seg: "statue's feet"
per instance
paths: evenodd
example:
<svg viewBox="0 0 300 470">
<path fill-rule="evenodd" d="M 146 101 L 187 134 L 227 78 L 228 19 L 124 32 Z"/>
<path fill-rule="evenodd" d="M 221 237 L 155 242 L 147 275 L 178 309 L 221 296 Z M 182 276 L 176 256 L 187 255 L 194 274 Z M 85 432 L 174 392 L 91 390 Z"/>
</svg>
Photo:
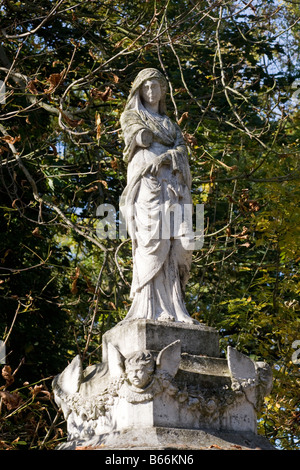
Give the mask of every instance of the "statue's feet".
<svg viewBox="0 0 300 470">
<path fill-rule="evenodd" d="M 198 326 L 199 322 L 198 321 L 192 318 L 188 315 L 183 315 L 179 318 L 176 320 L 172 315 L 167 312 L 163 312 L 157 317 L 157 321 L 168 322 L 176 322 L 192 324 L 197 324 Z"/>
<path fill-rule="evenodd" d="M 157 319 L 158 321 L 167 322 L 174 322 L 175 320 L 174 316 L 173 316 L 166 312 L 162 312 L 164 313 L 161 313 Z"/>
<path fill-rule="evenodd" d="M 198 324 L 200 323 L 196 320 L 190 317 L 185 317 L 179 321 L 190 324 Z"/>
</svg>

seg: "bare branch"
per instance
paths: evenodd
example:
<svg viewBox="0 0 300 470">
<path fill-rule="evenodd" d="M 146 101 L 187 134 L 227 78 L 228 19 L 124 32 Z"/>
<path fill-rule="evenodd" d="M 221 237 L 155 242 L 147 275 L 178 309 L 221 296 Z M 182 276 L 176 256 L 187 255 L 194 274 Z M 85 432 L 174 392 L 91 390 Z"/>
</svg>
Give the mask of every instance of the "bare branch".
<svg viewBox="0 0 300 470">
<path fill-rule="evenodd" d="M 17 35 L 7 35 L 5 30 L 3 29 L 2 28 L 2 33 L 5 39 L 21 39 L 29 36 L 30 35 L 34 34 L 46 23 L 56 14 L 57 10 L 64 0 L 59 0 L 58 2 L 52 9 L 49 13 L 42 21 L 37 27 L 30 31 Z"/>
<path fill-rule="evenodd" d="M 53 210 L 58 214 L 68 227 L 72 228 L 75 232 L 86 238 L 103 251 L 107 251 L 107 248 L 100 242 L 98 238 L 89 235 L 83 230 L 69 220 L 67 216 L 63 213 L 61 209 L 52 202 L 43 198 L 39 194 L 37 186 L 35 181 L 28 170 L 25 166 L 20 156 L 15 147 L 13 143 L 8 143 L 9 146 L 20 168 L 23 172 L 25 176 L 30 184 L 32 188 L 34 199 L 38 202 L 47 206 Z M 1 123 L 0 126 L 0 130 L 4 136 L 9 136 L 9 135 Z"/>
</svg>

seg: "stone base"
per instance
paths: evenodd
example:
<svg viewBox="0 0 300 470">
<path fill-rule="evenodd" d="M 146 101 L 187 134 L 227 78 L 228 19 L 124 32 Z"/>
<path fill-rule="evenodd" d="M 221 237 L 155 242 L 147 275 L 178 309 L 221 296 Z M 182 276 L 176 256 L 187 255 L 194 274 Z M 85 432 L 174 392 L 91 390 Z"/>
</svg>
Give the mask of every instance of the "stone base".
<svg viewBox="0 0 300 470">
<path fill-rule="evenodd" d="M 229 346 L 226 359 L 219 357 L 218 331 L 202 324 L 168 323 L 146 320 L 123 321 L 103 336 L 103 363 L 90 366 L 84 370 L 78 355 L 53 382 L 54 395 L 57 405 L 61 407 L 67 421 L 69 442 L 62 445 L 60 449 L 73 449 L 78 447 L 108 449 L 202 449 L 217 448 L 228 449 L 235 445 L 244 448 L 272 448 L 267 441 L 256 435 L 257 413 L 264 397 L 270 392 L 271 380 L 270 368 L 264 363 L 256 363 Z"/>
<path fill-rule="evenodd" d="M 57 450 L 154 450 L 174 450 L 178 451 L 195 450 L 274 450 L 274 448 L 265 437 L 248 432 L 241 433 L 227 432 L 215 432 L 204 430 L 180 429 L 176 428 L 156 427 L 149 427 L 151 428 L 127 429 L 120 432 L 113 432 L 100 436 L 96 436 L 89 440 L 80 440 L 67 442 L 59 446 Z"/>
<path fill-rule="evenodd" d="M 102 359 L 105 363 L 108 359 L 108 351 L 107 346 L 109 342 L 120 350 L 124 356 L 139 350 L 149 350 L 156 353 L 176 340 L 180 340 L 182 353 L 187 353 L 191 355 L 203 355 L 213 357 L 219 357 L 219 335 L 217 330 L 202 324 L 192 324 L 177 322 L 166 322 L 141 319 L 136 320 L 122 321 L 103 335 L 103 342 Z"/>
</svg>

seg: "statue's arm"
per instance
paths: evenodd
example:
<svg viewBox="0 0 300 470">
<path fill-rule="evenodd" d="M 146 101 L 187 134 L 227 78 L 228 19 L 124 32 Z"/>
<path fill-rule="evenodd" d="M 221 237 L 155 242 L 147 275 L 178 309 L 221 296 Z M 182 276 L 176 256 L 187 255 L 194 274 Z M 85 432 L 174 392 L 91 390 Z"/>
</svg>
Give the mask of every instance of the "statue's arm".
<svg viewBox="0 0 300 470">
<path fill-rule="evenodd" d="M 135 137 L 135 139 L 137 146 L 144 148 L 148 148 L 151 144 L 153 141 L 153 132 L 149 129 L 142 129 L 140 130 L 139 130 Z"/>
<path fill-rule="evenodd" d="M 172 171 L 182 173 L 182 175 L 187 184 L 190 185 L 189 168 L 187 154 L 187 148 L 180 128 L 176 124 L 176 138 L 173 147 L 168 150 L 164 153 L 158 156 L 151 165 L 150 172 L 155 175 L 158 171 L 161 165 L 168 165 L 172 167 Z"/>
<path fill-rule="evenodd" d="M 125 143 L 124 158 L 128 163 L 131 160 L 135 153 L 136 147 L 146 148 L 150 146 L 153 140 L 153 134 L 151 130 L 145 126 L 145 123 L 141 119 L 139 115 L 134 111 L 127 111 L 122 114 L 120 121 L 121 126 Z"/>
<path fill-rule="evenodd" d="M 172 156 L 172 163 L 173 171 L 181 174 L 186 185 L 189 187 L 191 186 L 191 177 L 188 158 L 188 150 L 181 130 L 179 126 L 175 123 L 176 129 L 176 138 L 173 149 L 170 152 Z"/>
<path fill-rule="evenodd" d="M 182 132 L 180 128 L 177 124 L 175 124 L 176 128 L 176 138 L 174 146 L 174 149 L 179 151 L 182 152 L 186 152 L 187 154 L 187 148 L 186 143 L 183 136 Z"/>
</svg>

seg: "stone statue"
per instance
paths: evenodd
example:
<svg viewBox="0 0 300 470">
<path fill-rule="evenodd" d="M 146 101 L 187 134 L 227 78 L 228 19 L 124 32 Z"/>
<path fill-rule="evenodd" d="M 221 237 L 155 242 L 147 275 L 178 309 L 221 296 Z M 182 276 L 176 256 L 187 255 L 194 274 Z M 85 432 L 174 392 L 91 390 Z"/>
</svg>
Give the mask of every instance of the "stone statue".
<svg viewBox="0 0 300 470">
<path fill-rule="evenodd" d="M 197 449 L 214 447 L 218 441 L 223 446 L 241 444 L 244 448 L 271 447 L 257 436 L 257 415 L 265 397 L 270 393 L 272 385 L 272 370 L 267 364 L 254 361 L 229 346 L 226 359 L 219 357 L 219 339 L 217 330 L 193 320 L 187 312 L 184 301 L 184 291 L 189 275 L 194 238 L 191 226 L 191 180 L 186 146 L 180 128 L 167 117 L 165 108 L 166 80 L 158 70 L 150 68 L 140 71 L 134 82 L 121 121 L 125 142 L 124 156 L 128 164 L 127 185 L 122 195 L 120 207 L 127 224 L 133 247 L 133 277 L 131 289 L 132 305 L 125 319 L 102 336 L 102 362 L 84 369 L 79 355 L 53 381 L 54 400 L 61 409 L 67 422 L 68 441 L 60 445 L 59 449 L 92 448 L 124 449 L 128 448 L 163 449 L 176 448 Z"/>
<path fill-rule="evenodd" d="M 125 320 L 142 319 L 195 323 L 187 312 L 183 298 L 184 291 L 189 275 L 192 255 L 193 241 L 191 223 L 191 178 L 186 145 L 180 129 L 166 114 L 165 100 L 167 89 L 167 83 L 163 75 L 156 69 L 148 68 L 141 71 L 133 82 L 126 106 L 121 118 L 121 125 L 125 142 L 124 159 L 128 163 L 127 178 L 127 185 L 121 197 L 120 208 L 126 222 L 128 232 L 132 240 L 133 260 L 133 276 L 131 288 L 131 297 L 133 301 Z"/>
</svg>

